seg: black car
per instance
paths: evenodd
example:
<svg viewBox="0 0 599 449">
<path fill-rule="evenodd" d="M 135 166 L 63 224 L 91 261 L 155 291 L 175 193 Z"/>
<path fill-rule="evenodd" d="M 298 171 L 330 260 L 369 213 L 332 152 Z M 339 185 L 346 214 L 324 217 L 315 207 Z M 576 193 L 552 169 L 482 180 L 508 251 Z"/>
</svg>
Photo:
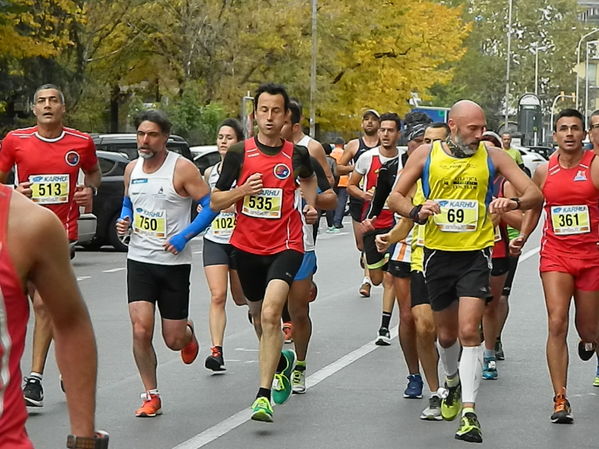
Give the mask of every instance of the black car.
<svg viewBox="0 0 599 449">
<path fill-rule="evenodd" d="M 96 145 L 97 154 L 102 174 L 102 181 L 97 195 L 94 199 L 93 212 L 97 219 L 96 235 L 91 242 L 82 246 L 92 249 L 98 248 L 103 245 L 110 245 L 119 251 L 127 251 L 129 236 L 121 237 L 116 234 L 115 224 L 120 215 L 124 193 L 124 171 L 129 162 L 138 158 L 137 145 L 137 138 L 135 134 L 91 134 Z M 181 136 L 170 136 L 166 148 L 183 156 L 193 162 L 193 158 L 188 144 Z M 192 218 L 196 213 L 196 205 L 192 205 Z"/>
<path fill-rule="evenodd" d="M 528 150 L 532 152 L 536 153 L 540 155 L 545 159 L 548 160 L 551 155 L 555 150 L 555 148 L 554 147 L 544 146 L 530 146 L 532 147 L 528 147 Z"/>
</svg>

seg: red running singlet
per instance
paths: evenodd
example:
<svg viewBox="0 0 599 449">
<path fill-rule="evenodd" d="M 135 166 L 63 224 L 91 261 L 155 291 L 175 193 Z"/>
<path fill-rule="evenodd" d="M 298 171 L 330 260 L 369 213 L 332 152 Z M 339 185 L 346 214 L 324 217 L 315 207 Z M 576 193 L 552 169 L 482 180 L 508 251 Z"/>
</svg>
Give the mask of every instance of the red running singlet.
<svg viewBox="0 0 599 449">
<path fill-rule="evenodd" d="M 28 437 L 25 428 L 27 414 L 21 384 L 20 360 L 23 353 L 27 323 L 29 315 L 29 304 L 22 287 L 21 282 L 14 268 L 7 249 L 7 230 L 8 214 L 12 189 L 0 184 L 0 449 L 32 449 L 33 446 Z"/>
<path fill-rule="evenodd" d="M 549 161 L 547 178 L 542 189 L 545 200 L 545 207 L 546 217 L 541 245 L 541 256 L 548 255 L 562 256 L 580 259 L 599 259 L 599 191 L 592 182 L 590 167 L 595 155 L 592 151 L 586 151 L 577 166 L 570 168 L 564 168 L 559 165 L 558 154 L 553 155 Z"/>
<path fill-rule="evenodd" d="M 383 164 L 379 155 L 373 155 L 372 158 L 371 164 L 365 176 L 363 189 L 366 192 L 377 185 L 378 175 L 379 171 Z M 375 229 L 387 229 L 393 227 L 395 223 L 394 214 L 387 206 L 385 201 L 385 207 L 380 212 L 378 216 L 373 220 L 372 224 Z M 365 218 L 370 207 L 370 202 L 364 202 L 362 210 L 362 217 Z"/>
<path fill-rule="evenodd" d="M 236 203 L 237 223 L 231 239 L 231 244 L 238 249 L 257 255 L 273 255 L 289 249 L 304 253 L 303 234 L 303 218 L 300 193 L 293 174 L 292 158 L 294 149 L 293 143 L 285 141 L 280 152 L 275 155 L 267 155 L 259 150 L 253 137 L 245 141 L 243 164 L 237 183 L 238 186 L 243 185 L 251 174 L 262 173 L 263 192 L 255 195 L 247 195 Z"/>
</svg>

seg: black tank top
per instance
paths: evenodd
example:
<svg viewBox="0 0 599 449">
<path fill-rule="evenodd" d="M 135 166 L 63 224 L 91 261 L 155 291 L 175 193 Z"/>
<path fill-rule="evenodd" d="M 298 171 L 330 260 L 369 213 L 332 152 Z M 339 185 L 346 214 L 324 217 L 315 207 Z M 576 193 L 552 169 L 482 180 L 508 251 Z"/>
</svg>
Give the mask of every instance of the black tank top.
<svg viewBox="0 0 599 449">
<path fill-rule="evenodd" d="M 360 137 L 359 140 L 359 145 L 358 149 L 353 157 L 353 160 L 354 164 L 355 164 L 361 155 L 367 151 L 380 145 L 380 141 L 376 141 L 378 142 L 372 147 L 367 146 L 364 141 L 362 137 Z"/>
</svg>

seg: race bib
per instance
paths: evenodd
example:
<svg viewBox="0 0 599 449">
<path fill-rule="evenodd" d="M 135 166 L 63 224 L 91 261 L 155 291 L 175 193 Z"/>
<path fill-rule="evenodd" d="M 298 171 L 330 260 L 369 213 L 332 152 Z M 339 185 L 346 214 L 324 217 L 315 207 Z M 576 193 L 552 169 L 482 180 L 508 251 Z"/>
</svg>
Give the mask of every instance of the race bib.
<svg viewBox="0 0 599 449">
<path fill-rule="evenodd" d="M 501 231 L 499 226 L 495 226 L 494 233 L 494 242 L 498 242 L 498 241 L 502 240 L 502 238 Z"/>
<path fill-rule="evenodd" d="M 220 237 L 230 237 L 235 227 L 236 221 L 236 214 L 232 212 L 223 212 L 218 215 L 211 223 L 211 230 L 214 235 Z"/>
<path fill-rule="evenodd" d="M 281 218 L 281 210 L 283 190 L 280 188 L 264 188 L 260 194 L 254 195 L 245 195 L 243 202 L 242 213 L 248 216 L 257 218 L 276 219 Z"/>
<path fill-rule="evenodd" d="M 555 235 L 569 235 L 580 234 L 590 232 L 590 223 L 588 207 L 587 205 L 574 205 L 570 206 L 551 206 L 551 219 Z"/>
<path fill-rule="evenodd" d="M 138 234 L 159 239 L 166 239 L 166 211 L 162 210 L 156 211 L 149 211 L 138 207 L 135 211 L 134 215 L 133 230 Z"/>
<path fill-rule="evenodd" d="M 29 177 L 29 182 L 31 182 L 32 196 L 32 200 L 39 204 L 53 204 L 68 203 L 69 188 L 69 175 L 65 174 L 58 174 L 54 175 L 33 175 Z"/>
<path fill-rule="evenodd" d="M 441 212 L 433 217 L 434 222 L 442 232 L 469 232 L 476 231 L 478 220 L 478 201 L 474 200 L 438 199 L 436 201 L 440 206 Z"/>
</svg>

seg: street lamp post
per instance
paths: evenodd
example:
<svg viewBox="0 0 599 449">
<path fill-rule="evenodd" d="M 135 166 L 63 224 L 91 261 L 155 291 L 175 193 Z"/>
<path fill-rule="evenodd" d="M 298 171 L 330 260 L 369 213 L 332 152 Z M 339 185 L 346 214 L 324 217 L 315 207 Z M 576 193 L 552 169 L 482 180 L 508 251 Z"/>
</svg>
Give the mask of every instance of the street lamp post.
<svg viewBox="0 0 599 449">
<path fill-rule="evenodd" d="M 534 84 L 535 94 L 538 98 L 538 91 L 539 65 L 539 60 L 538 55 L 539 49 L 543 51 L 548 49 L 548 47 L 541 47 L 535 46 L 535 79 Z"/>
<path fill-rule="evenodd" d="M 584 106 L 585 126 L 586 128 L 588 125 L 589 101 L 589 64 L 590 46 L 599 44 L 599 39 L 594 41 L 587 41 L 586 44 L 585 72 L 585 102 Z"/>
<path fill-rule="evenodd" d="M 572 100 L 576 100 L 576 95 L 567 95 L 562 93 L 562 94 L 555 96 L 553 101 L 552 104 L 550 114 L 550 126 L 553 127 L 554 111 L 556 104 L 559 99 L 572 98 Z"/>
<path fill-rule="evenodd" d="M 581 37 L 579 41 L 578 41 L 576 54 L 577 54 L 576 78 L 576 90 L 575 88 L 576 96 L 576 100 L 575 100 L 577 109 L 580 100 L 579 91 L 579 82 L 578 67 L 580 64 L 580 54 L 582 42 L 588 37 L 597 32 L 599 32 L 599 28 L 596 28 Z M 587 76 L 585 72 L 585 80 Z"/>
<path fill-rule="evenodd" d="M 309 120 L 310 124 L 310 134 L 314 139 L 315 135 L 315 108 L 316 78 L 317 50 L 318 50 L 317 31 L 317 0 L 311 0 L 312 12 L 312 38 L 311 61 L 310 84 L 310 110 L 309 112 L 310 116 Z"/>
<path fill-rule="evenodd" d="M 513 0 L 508 0 L 508 20 L 507 43 L 506 80 L 505 91 L 505 130 L 507 131 L 508 127 L 509 111 L 509 98 L 510 90 L 509 86 L 510 80 L 510 70 L 511 48 L 512 21 L 512 10 Z"/>
</svg>

